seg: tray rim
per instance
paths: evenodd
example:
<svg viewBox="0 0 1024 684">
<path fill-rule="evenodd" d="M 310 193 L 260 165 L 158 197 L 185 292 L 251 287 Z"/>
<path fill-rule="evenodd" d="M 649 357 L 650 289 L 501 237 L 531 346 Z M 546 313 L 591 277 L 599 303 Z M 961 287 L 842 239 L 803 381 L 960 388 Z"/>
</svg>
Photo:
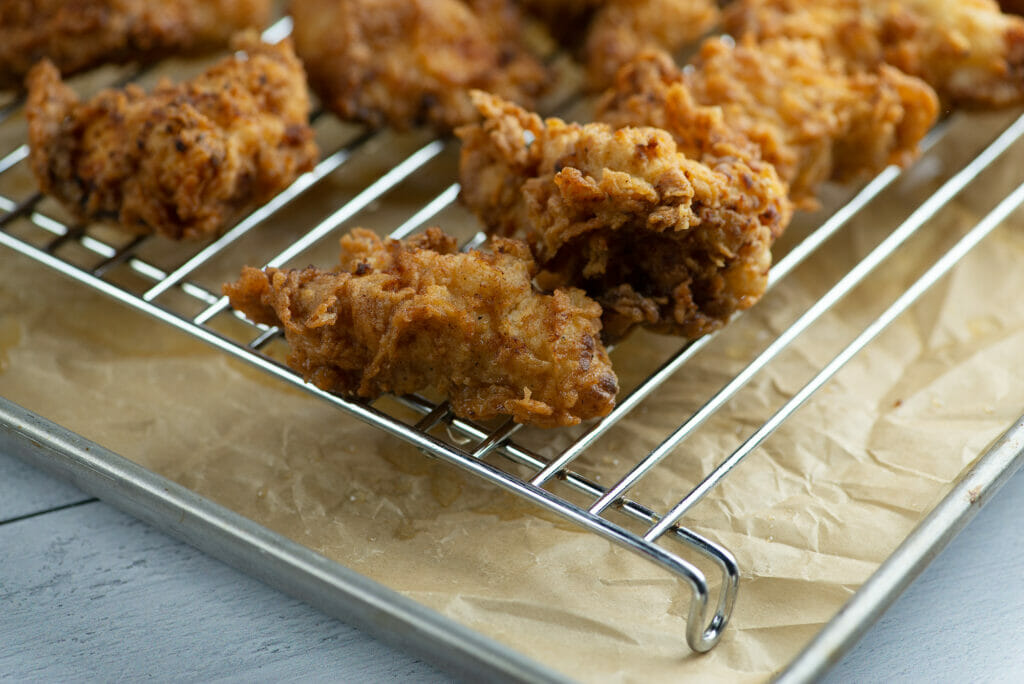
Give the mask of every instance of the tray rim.
<svg viewBox="0 0 1024 684">
<path fill-rule="evenodd" d="M 88 493 L 280 591 L 304 601 L 336 619 L 355 626 L 396 647 L 406 650 L 465 680 L 524 682 L 567 682 L 571 680 L 523 654 L 267 528 L 0 396 L 0 450 L 48 473 L 68 481 Z M 849 651 L 913 581 L 1024 464 L 1024 419 L 1022 415 L 970 468 L 816 636 L 775 678 L 776 683 L 793 684 L 817 681 Z"/>
<path fill-rule="evenodd" d="M 835 666 L 910 585 L 998 492 L 1024 464 L 1024 414 L 984 451 L 955 483 L 953 487 L 855 593 L 840 610 L 786 667 L 774 680 L 778 684 L 793 684 L 817 681 Z"/>
</svg>

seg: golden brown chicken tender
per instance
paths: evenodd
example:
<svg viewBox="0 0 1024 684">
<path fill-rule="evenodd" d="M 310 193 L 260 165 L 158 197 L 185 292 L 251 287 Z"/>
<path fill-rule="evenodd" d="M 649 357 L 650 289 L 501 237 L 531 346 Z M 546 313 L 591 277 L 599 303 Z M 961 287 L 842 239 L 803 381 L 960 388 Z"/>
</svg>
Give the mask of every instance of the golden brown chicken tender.
<svg viewBox="0 0 1024 684">
<path fill-rule="evenodd" d="M 746 140 L 757 145 L 759 157 L 774 165 L 780 177 L 790 185 L 790 197 L 801 207 L 813 207 L 818 186 L 827 179 L 843 181 L 878 172 L 890 164 L 905 165 L 916 158 L 919 142 L 937 119 L 938 98 L 927 84 L 883 64 L 872 73 L 847 74 L 838 59 L 828 59 L 815 42 L 777 39 L 758 44 L 748 39 L 737 45 L 718 38 L 706 40 L 689 70 L 681 71 L 667 54 L 647 52 L 622 69 L 616 83 L 599 104 L 597 117 L 617 127 L 648 125 L 668 129 L 687 156 L 706 161 L 713 152 L 711 142 L 730 139 L 738 150 Z"/>
<path fill-rule="evenodd" d="M 543 270 L 543 284 L 581 286 L 603 306 L 606 339 L 617 340 L 636 325 L 693 338 L 719 328 L 737 311 L 756 303 L 766 288 L 772 240 L 782 231 L 792 214 L 784 186 L 768 163 L 752 166 L 740 158 L 723 158 L 711 166 L 684 157 L 669 134 L 656 128 L 626 128 L 615 130 L 605 124 L 571 125 L 554 118 L 546 121 L 492 95 L 473 94 L 485 121 L 456 131 L 464 142 L 460 168 L 463 200 L 494 234 L 526 237 Z"/>
<path fill-rule="evenodd" d="M 199 238 L 221 232 L 246 211 L 263 203 L 314 165 L 318 154 L 308 122 L 309 101 L 304 73 L 287 40 L 275 46 L 262 43 L 253 31 L 234 43 L 244 53 L 229 57 L 189 82 L 175 85 L 163 80 L 149 95 L 136 86 L 102 92 L 84 103 L 61 80 L 57 69 L 47 61 L 36 66 L 29 76 L 28 114 L 31 167 L 43 192 L 54 196 L 79 220 L 109 221 L 136 233 L 157 233 L 173 238 Z"/>
<path fill-rule="evenodd" d="M 829 55 L 842 57 L 851 67 L 872 69 L 887 63 L 930 84 L 946 102 L 968 106 L 999 106 L 1012 104 L 1024 100 L 1024 18 L 1002 13 L 995 0 L 738 0 L 727 9 L 725 24 L 734 36 L 752 35 L 760 40 L 779 37 L 813 39 L 822 44 Z"/>
<path fill-rule="evenodd" d="M 147 62 L 171 55 L 203 53 L 226 46 L 232 34 L 246 28 L 259 28 L 268 23 L 270 0 L 110 0 L 4 0 L 0 5 L 0 89 L 19 87 L 31 67 L 43 58 L 49 59 L 66 76 L 106 63 Z"/>
<path fill-rule="evenodd" d="M 308 69 L 311 83 L 328 107 L 342 118 L 363 121 L 373 126 L 389 125 L 402 130 L 426 123 L 443 133 L 476 117 L 468 96 L 468 89 L 481 88 L 530 106 L 551 80 L 548 70 L 524 47 L 518 9 L 510 0 L 292 0 L 290 11 L 293 17 L 296 49 Z"/>
<path fill-rule="evenodd" d="M 223 287 L 233 306 L 257 322 L 282 327 L 290 347 L 289 365 L 318 387 L 346 395 L 373 398 L 387 392 L 406 394 L 432 388 L 446 396 L 457 416 L 481 420 L 509 414 L 518 422 L 547 427 L 570 425 L 611 412 L 618 384 L 600 338 L 600 308 L 577 289 L 564 289 L 545 296 L 532 288 L 536 266 L 523 242 L 495 239 L 492 252 L 457 253 L 455 240 L 436 229 L 406 241 L 382 241 L 369 231 L 358 229 L 342 239 L 341 265 L 337 271 L 245 268 L 239 281 Z"/>
</svg>

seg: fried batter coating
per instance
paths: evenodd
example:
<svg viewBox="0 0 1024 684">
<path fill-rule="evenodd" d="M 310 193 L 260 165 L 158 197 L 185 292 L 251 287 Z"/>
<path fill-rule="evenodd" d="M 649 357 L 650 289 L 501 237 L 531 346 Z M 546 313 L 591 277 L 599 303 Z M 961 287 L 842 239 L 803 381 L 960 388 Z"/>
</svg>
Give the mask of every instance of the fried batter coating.
<svg viewBox="0 0 1024 684">
<path fill-rule="evenodd" d="M 790 185 L 790 196 L 798 206 L 812 209 L 819 184 L 828 179 L 843 181 L 878 172 L 890 164 L 906 165 L 916 158 L 919 142 L 935 122 L 938 112 L 937 96 L 927 84 L 883 64 L 872 73 L 847 74 L 838 59 L 828 59 L 815 42 L 780 39 L 757 44 L 748 39 L 737 45 L 715 38 L 705 41 L 691 68 L 683 73 L 667 54 L 647 52 L 622 69 L 615 85 L 599 103 L 597 118 L 617 127 L 649 125 L 663 128 L 673 134 L 685 155 L 702 160 L 722 154 L 714 151 L 716 141 L 729 140 L 742 155 L 744 141 L 755 144 L 762 159 L 774 165 L 780 177 Z"/>
<path fill-rule="evenodd" d="M 494 96 L 475 92 L 474 98 L 486 120 L 456 131 L 463 141 L 460 170 L 463 202 L 481 218 L 492 234 L 526 237 L 543 269 L 543 284 L 581 286 L 603 306 L 606 340 L 618 340 L 636 325 L 693 338 L 718 329 L 735 312 L 750 307 L 764 293 L 771 259 L 770 246 L 792 216 L 785 187 L 769 164 L 751 165 L 741 158 L 724 158 L 709 166 L 685 157 L 667 132 L 653 128 L 613 129 L 605 124 L 568 124 L 556 119 L 544 120 Z"/>
<path fill-rule="evenodd" d="M 612 0 L 604 4 L 595 14 L 588 29 L 584 51 L 590 88 L 601 91 L 612 83 L 619 68 L 646 49 L 661 49 L 673 54 L 695 42 L 718 22 L 720 13 L 715 0 Z"/>
<path fill-rule="evenodd" d="M 777 37 L 814 39 L 821 43 L 828 54 L 842 57 L 852 66 L 871 69 L 886 63 L 925 80 L 949 103 L 966 106 L 1004 106 L 1024 100 L 1024 19 L 1002 13 L 994 0 L 738 0 L 726 11 L 726 26 L 733 35 L 754 35 L 760 40 Z"/>
<path fill-rule="evenodd" d="M 135 233 L 158 233 L 174 239 L 204 237 L 220 232 L 248 210 L 265 202 L 316 163 L 317 150 L 307 118 L 310 105 L 303 70 L 288 41 L 273 46 L 262 43 L 253 31 L 234 42 L 245 54 L 228 57 L 190 82 L 175 85 L 162 80 L 149 95 L 133 84 L 122 90 L 105 90 L 87 102 L 80 102 L 50 62 L 43 62 L 30 72 L 27 108 L 31 167 L 43 191 L 57 198 L 78 220 L 108 221 Z"/>
<path fill-rule="evenodd" d="M 407 241 L 382 241 L 368 230 L 356 229 L 342 240 L 341 266 L 338 271 L 245 268 L 238 282 L 223 287 L 233 306 L 257 322 L 282 327 L 290 346 L 289 365 L 318 387 L 347 395 L 374 398 L 386 392 L 405 394 L 432 388 L 447 397 L 456 415 L 484 420 L 508 414 L 518 422 L 545 427 L 566 426 L 611 412 L 618 383 L 600 339 L 600 307 L 577 289 L 556 290 L 551 296 L 538 293 L 531 284 L 537 268 L 523 242 L 499 239 L 493 241 L 493 252 L 457 253 L 455 240 L 435 228 Z"/>
<path fill-rule="evenodd" d="M 719 21 L 720 14 L 716 0 L 519 0 L 529 11 L 544 21 L 558 40 L 573 50 L 579 49 L 587 68 L 588 85 L 593 90 L 602 90 L 611 84 L 619 68 L 645 49 L 660 49 L 674 53 L 696 41 Z"/>
<path fill-rule="evenodd" d="M 106 63 L 149 62 L 171 55 L 209 52 L 226 46 L 232 34 L 247 28 L 259 28 L 268 23 L 270 0 L 129 0 L 4 0 L 0 5 L 0 89 L 19 87 L 32 65 L 46 57 L 66 76 Z"/>
<path fill-rule="evenodd" d="M 388 125 L 400 130 L 427 124 L 443 134 L 477 116 L 467 94 L 471 88 L 483 88 L 530 106 L 551 80 L 549 72 L 523 45 L 519 9 L 509 0 L 292 0 L 290 11 L 293 17 L 296 48 L 310 74 L 310 82 L 329 108 L 344 119 L 356 119 L 377 127 Z"/>
</svg>

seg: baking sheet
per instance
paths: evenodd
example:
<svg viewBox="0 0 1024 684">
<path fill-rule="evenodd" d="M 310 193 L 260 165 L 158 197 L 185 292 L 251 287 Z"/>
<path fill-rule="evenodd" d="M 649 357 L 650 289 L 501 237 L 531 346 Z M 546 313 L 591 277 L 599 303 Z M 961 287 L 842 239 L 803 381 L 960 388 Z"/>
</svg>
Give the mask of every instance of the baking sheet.
<svg viewBox="0 0 1024 684">
<path fill-rule="evenodd" d="M 510 649 L 261 526 L 198 495 L 181 486 L 0 397 L 0 449 L 67 481 L 128 513 L 242 571 L 351 624 L 396 647 L 412 652 L 464 681 L 561 683 L 569 680 Z"/>
<path fill-rule="evenodd" d="M 385 436 L 339 415 L 335 410 L 10 253 L 0 254 L 0 393 L 288 537 L 572 676 L 584 679 L 634 681 L 690 675 L 710 679 L 762 681 L 799 651 L 946 492 L 989 442 L 1016 420 L 1023 404 L 1024 305 L 1016 297 L 1024 277 L 1013 273 L 1024 246 L 1017 226 L 1008 226 L 984 244 L 952 276 L 827 387 L 686 520 L 690 526 L 734 550 L 745 575 L 733 622 L 719 647 L 705 657 L 688 654 L 683 640 L 688 590 L 650 565 Z M 982 117 L 957 126 L 956 136 L 884 197 L 821 255 L 737 323 L 581 460 L 580 471 L 606 484 L 619 477 L 827 288 L 834 279 L 985 140 L 964 131 L 996 132 L 999 119 Z M 804 382 L 921 270 L 921 259 L 949 245 L 1018 175 L 1009 163 L 981 180 L 898 256 L 894 268 L 829 315 L 639 487 L 635 498 L 658 510 L 667 508 Z M 341 177 L 329 179 L 315 195 L 203 274 L 212 283 L 243 261 L 288 238 L 289 223 L 305 225 L 351 190 Z M 672 340 L 641 334 L 616 350 L 613 359 L 628 388 L 678 345 Z M 434 190 L 414 184 L 364 216 L 386 226 Z M 368 176 L 402 151 L 402 141 L 390 140 L 359 159 Z M 568 432 L 532 432 L 524 438 L 543 453 L 568 444 Z M 445 227 L 465 233 L 474 229 L 464 215 L 450 211 Z M 307 259 L 330 264 L 335 250 L 330 239 Z M 793 228 L 791 241 L 819 217 Z"/>
</svg>

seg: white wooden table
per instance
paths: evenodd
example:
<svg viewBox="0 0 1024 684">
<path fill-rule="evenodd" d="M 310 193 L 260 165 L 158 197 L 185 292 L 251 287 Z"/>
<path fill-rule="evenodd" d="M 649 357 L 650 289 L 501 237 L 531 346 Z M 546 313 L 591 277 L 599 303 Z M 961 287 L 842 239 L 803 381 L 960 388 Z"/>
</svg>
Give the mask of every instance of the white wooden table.
<svg viewBox="0 0 1024 684">
<path fill-rule="evenodd" d="M 159 678 L 181 680 L 309 680 L 438 682 L 450 679 L 438 670 L 257 582 L 54 479 L 0 453 L 0 679 L 60 681 Z M 1020 681 L 1024 670 L 1024 472 L 1013 479 L 831 674 L 828 681 Z"/>
</svg>

